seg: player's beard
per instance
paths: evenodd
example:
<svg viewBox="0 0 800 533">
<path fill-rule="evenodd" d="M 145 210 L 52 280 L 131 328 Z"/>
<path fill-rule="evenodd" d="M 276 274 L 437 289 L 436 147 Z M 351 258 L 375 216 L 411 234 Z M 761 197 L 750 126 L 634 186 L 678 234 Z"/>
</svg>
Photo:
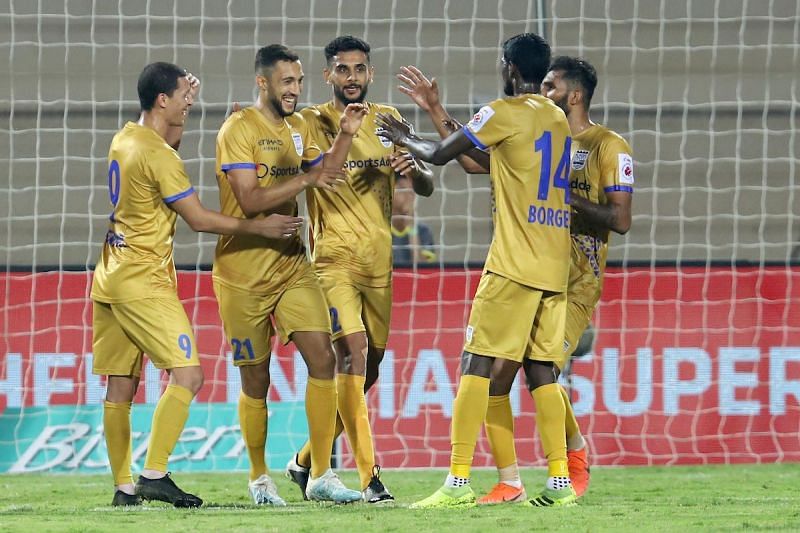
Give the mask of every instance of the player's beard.
<svg viewBox="0 0 800 533">
<path fill-rule="evenodd" d="M 294 108 L 288 112 L 282 107 L 282 102 L 280 98 L 273 97 L 269 97 L 268 101 L 278 115 L 282 117 L 286 117 L 292 115 L 294 112 Z"/>
<path fill-rule="evenodd" d="M 569 114 L 569 107 L 567 103 L 567 95 L 564 95 L 561 99 L 557 100 L 553 100 L 553 103 L 563 111 L 566 116 L 570 115 Z"/>
<path fill-rule="evenodd" d="M 344 87 L 340 87 L 335 85 L 333 86 L 334 94 L 335 98 L 346 106 L 352 103 L 362 103 L 365 99 L 367 94 L 367 90 L 368 86 L 366 85 L 360 87 L 361 91 L 358 97 L 354 99 L 347 98 L 344 93 Z"/>
<path fill-rule="evenodd" d="M 504 88 L 503 88 L 505 96 L 514 96 L 514 87 L 511 79 L 507 79 L 504 83 Z"/>
</svg>

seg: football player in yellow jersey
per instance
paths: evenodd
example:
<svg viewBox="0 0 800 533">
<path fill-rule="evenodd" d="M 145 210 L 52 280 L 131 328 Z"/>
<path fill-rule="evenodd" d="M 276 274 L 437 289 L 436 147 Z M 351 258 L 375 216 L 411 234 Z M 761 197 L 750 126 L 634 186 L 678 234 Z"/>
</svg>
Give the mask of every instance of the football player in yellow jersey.
<svg viewBox="0 0 800 533">
<path fill-rule="evenodd" d="M 167 473 L 168 458 L 184 427 L 191 401 L 204 383 L 191 325 L 177 296 L 176 275 L 173 259 L 173 240 L 177 215 L 181 216 L 193 230 L 223 234 L 252 235 L 280 239 L 295 235 L 303 220 L 292 216 L 276 215 L 260 220 L 242 220 L 205 209 L 199 201 L 177 153 L 166 141 L 178 144 L 187 113 L 194 100 L 199 81 L 175 65 L 167 63 L 153 63 L 144 68 L 137 83 L 142 115 L 137 123 L 129 122 L 113 138 L 109 152 L 108 186 L 112 209 L 109 228 L 92 282 L 93 318 L 93 373 L 107 376 L 107 392 L 104 404 L 104 432 L 115 488 L 112 505 L 138 505 L 142 499 L 167 501 L 177 507 L 197 507 L 203 503 L 201 499 L 178 488 Z M 143 353 L 170 375 L 169 385 L 156 406 L 144 469 L 134 487 L 131 472 L 131 404 L 140 380 Z"/>
<path fill-rule="evenodd" d="M 432 172 L 418 163 L 405 151 L 400 152 L 391 141 L 377 135 L 376 119 L 379 112 L 401 118 L 394 107 L 364 101 L 375 70 L 369 62 L 370 45 L 361 39 L 348 35 L 335 38 L 325 47 L 326 67 L 323 73 L 326 82 L 332 86 L 333 98 L 328 102 L 303 109 L 301 113 L 308 124 L 314 139 L 324 151 L 328 149 L 339 131 L 340 118 L 347 105 L 363 104 L 368 112 L 353 140 L 346 162 L 347 180 L 333 192 L 322 189 L 311 189 L 307 193 L 313 261 L 329 307 L 337 361 L 336 383 L 338 396 L 337 436 L 345 429 L 357 465 L 364 502 L 377 503 L 394 500 L 380 479 L 380 467 L 375 464 L 374 449 L 364 393 L 375 383 L 388 338 L 391 309 L 392 248 L 390 219 L 395 174 L 410 177 L 415 192 L 428 197 L 433 191 Z M 308 442 L 287 466 L 287 476 L 304 489 L 308 478 L 309 448 Z"/>
<path fill-rule="evenodd" d="M 331 344 L 331 326 L 327 306 L 312 265 L 307 258 L 302 240 L 296 235 L 287 240 L 240 237 L 222 237 L 218 240 L 212 276 L 226 335 L 231 345 L 234 365 L 239 368 L 242 386 L 239 402 L 239 421 L 250 461 L 249 491 L 256 504 L 285 505 L 268 473 L 265 458 L 270 351 L 274 330 L 271 318 L 283 343 L 294 342 L 309 368 L 305 402 L 310 436 L 311 476 L 305 494 L 309 499 L 348 502 L 361 500 L 361 492 L 347 489 L 329 467 L 336 417 L 337 393 L 334 381 L 335 358 Z M 345 109 L 338 123 L 340 132 L 324 155 L 311 135 L 307 122 L 294 110 L 304 82 L 302 66 L 297 55 L 281 44 L 262 47 L 256 54 L 255 69 L 258 99 L 255 105 L 233 113 L 222 126 L 217 137 L 217 174 L 222 212 L 240 218 L 261 218 L 267 213 L 297 214 L 296 194 L 308 189 L 323 189 L 333 194 L 343 185 L 344 175 L 342 168 L 354 134 L 358 131 L 365 112 L 364 105 L 352 104 Z"/>
<path fill-rule="evenodd" d="M 559 373 L 573 354 L 599 300 L 606 260 L 609 229 L 623 235 L 630 229 L 633 177 L 631 149 L 619 135 L 589 120 L 589 105 L 598 80 L 594 68 L 583 59 L 562 56 L 554 59 L 542 84 L 542 94 L 554 101 L 566 114 L 573 137 L 570 181 L 573 216 L 571 228 L 572 245 L 564 358 L 558 364 Z M 525 492 L 520 479 L 513 439 L 513 417 L 507 390 L 493 382 L 486 420 L 486 430 L 499 473 L 499 483 L 477 503 L 488 504 L 525 500 Z M 436 80 L 428 80 L 416 67 L 404 67 L 398 78 L 407 85 L 400 89 L 429 114 L 443 137 L 449 136 L 453 120 L 439 104 Z M 578 497 L 584 493 L 589 483 L 588 459 L 585 445 L 567 394 L 562 390 L 566 405 L 567 454 L 570 477 Z M 488 159 L 477 157 L 470 161 L 461 161 L 466 170 L 478 173 L 488 165 Z"/>
<path fill-rule="evenodd" d="M 556 380 L 555 363 L 561 360 L 566 320 L 566 292 L 569 272 L 570 222 L 568 177 L 571 140 L 566 116 L 552 101 L 538 94 L 550 60 L 550 46 L 538 35 L 526 33 L 509 38 L 503 45 L 502 72 L 506 97 L 483 107 L 466 126 L 439 142 L 424 141 L 413 135 L 406 126 L 387 114 L 380 117 L 387 136 L 427 162 L 443 163 L 474 148 L 491 151 L 490 166 L 494 200 L 494 235 L 468 321 L 458 392 L 454 403 L 451 430 L 452 450 L 450 472 L 444 485 L 430 497 L 411 505 L 415 508 L 475 506 L 475 495 L 468 483 L 476 440 L 488 408 L 491 381 L 499 386 L 510 386 L 522 362 L 537 409 L 536 418 L 548 464 L 548 479 L 542 493 L 528 503 L 532 505 L 573 505 L 576 497 L 568 476 L 565 431 L 565 404 Z"/>
<path fill-rule="evenodd" d="M 610 230 L 622 235 L 629 230 L 631 223 L 631 208 L 634 179 L 631 147 L 622 137 L 605 127 L 590 121 L 589 110 L 597 79 L 595 68 L 581 58 L 561 56 L 554 59 L 542 84 L 542 92 L 565 112 L 573 138 L 570 179 L 571 194 L 570 199 L 573 215 L 571 227 L 571 261 L 568 294 L 568 307 L 563 358 L 558 363 L 558 370 L 563 369 L 577 347 L 582 334 L 588 326 L 601 295 Z M 487 496 L 481 499 L 483 503 L 501 503 L 519 481 L 513 438 L 513 419 L 507 390 L 504 395 L 498 394 L 494 407 L 487 417 L 487 432 L 499 472 L 501 480 Z M 586 446 L 566 391 L 562 390 L 567 410 L 566 415 L 567 454 L 570 477 L 578 496 L 584 495 L 589 483 L 589 470 Z"/>
</svg>

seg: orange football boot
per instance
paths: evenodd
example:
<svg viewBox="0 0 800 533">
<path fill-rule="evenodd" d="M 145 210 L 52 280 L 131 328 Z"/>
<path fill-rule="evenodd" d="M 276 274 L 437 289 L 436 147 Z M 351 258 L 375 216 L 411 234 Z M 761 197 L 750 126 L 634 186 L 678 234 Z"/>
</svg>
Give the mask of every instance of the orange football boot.
<svg viewBox="0 0 800 533">
<path fill-rule="evenodd" d="M 516 488 L 508 484 L 499 481 L 488 494 L 478 499 L 476 503 L 479 505 L 492 505 L 506 503 L 513 503 L 525 501 L 528 498 L 524 487 Z"/>
<path fill-rule="evenodd" d="M 569 477 L 577 496 L 580 497 L 585 493 L 589 486 L 590 472 L 586 447 L 579 450 L 568 450 L 567 453 Z"/>
</svg>

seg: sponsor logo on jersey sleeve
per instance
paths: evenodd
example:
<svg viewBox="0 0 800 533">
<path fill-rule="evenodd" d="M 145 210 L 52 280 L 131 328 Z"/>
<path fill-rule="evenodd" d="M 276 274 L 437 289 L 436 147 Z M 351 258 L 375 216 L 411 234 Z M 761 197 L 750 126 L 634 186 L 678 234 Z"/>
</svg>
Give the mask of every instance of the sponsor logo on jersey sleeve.
<svg viewBox="0 0 800 533">
<path fill-rule="evenodd" d="M 629 154 L 621 153 L 618 156 L 619 182 L 623 184 L 632 185 L 634 182 L 633 165 L 631 156 Z"/>
<path fill-rule="evenodd" d="M 586 150 L 582 150 L 578 149 L 573 155 L 572 158 L 572 162 L 571 166 L 573 170 L 581 170 L 584 168 L 590 152 Z"/>
<path fill-rule="evenodd" d="M 298 156 L 302 156 L 304 148 L 303 141 L 302 137 L 300 133 L 295 132 L 291 134 L 296 152 Z"/>
<path fill-rule="evenodd" d="M 489 106 L 484 106 L 475 114 L 467 126 L 472 132 L 477 133 L 491 118 L 495 113 L 493 109 Z"/>
</svg>

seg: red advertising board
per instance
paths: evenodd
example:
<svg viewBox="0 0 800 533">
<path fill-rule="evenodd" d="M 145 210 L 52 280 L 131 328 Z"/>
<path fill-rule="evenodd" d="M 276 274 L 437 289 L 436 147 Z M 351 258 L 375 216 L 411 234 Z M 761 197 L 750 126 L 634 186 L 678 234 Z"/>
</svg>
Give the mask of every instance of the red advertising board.
<svg viewBox="0 0 800 533">
<path fill-rule="evenodd" d="M 603 299 L 594 319 L 598 334 L 593 353 L 573 363 L 572 391 L 578 420 L 590 441 L 594 464 L 669 464 L 800 461 L 800 288 L 800 269 L 785 267 L 658 267 L 609 269 Z M 464 327 L 480 271 L 467 269 L 396 271 L 391 337 L 381 379 L 368 395 L 379 463 L 387 467 L 447 466 L 449 462 L 449 429 L 452 398 L 455 394 Z M 101 398 L 102 383 L 91 375 L 91 303 L 88 298 L 91 274 L 84 272 L 0 273 L 0 413 L 8 407 L 88 404 Z M 228 402 L 237 396 L 216 305 L 208 272 L 180 272 L 179 291 L 195 330 L 207 381 L 198 402 Z M 533 419 L 533 403 L 522 382 L 512 393 L 519 459 L 523 464 L 543 464 Z M 270 398 L 274 402 L 298 393 L 303 384 L 303 369 L 295 375 L 294 347 L 277 347 L 279 365 Z M 483 437 L 475 455 L 475 466 L 493 465 Z M 158 393 L 145 383 L 136 401 L 152 401 Z M 344 453 L 344 466 L 353 465 Z"/>
</svg>

